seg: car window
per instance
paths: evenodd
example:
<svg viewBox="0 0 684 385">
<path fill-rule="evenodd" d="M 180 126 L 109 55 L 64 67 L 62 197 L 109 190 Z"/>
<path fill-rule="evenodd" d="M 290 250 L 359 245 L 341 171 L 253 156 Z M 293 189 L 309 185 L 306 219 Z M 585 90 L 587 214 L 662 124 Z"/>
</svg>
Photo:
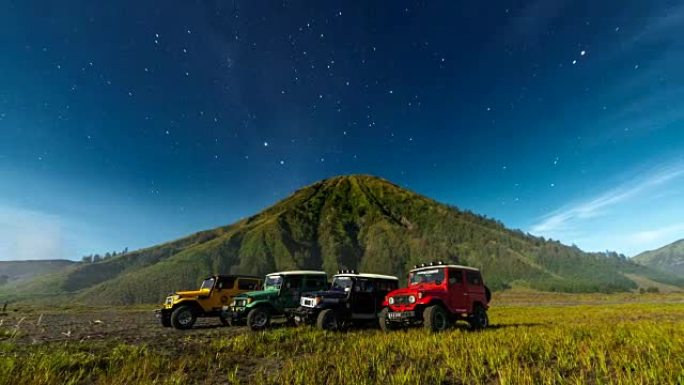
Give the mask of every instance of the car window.
<svg viewBox="0 0 684 385">
<path fill-rule="evenodd" d="M 378 291 L 383 292 L 388 292 L 394 290 L 398 287 L 398 285 L 397 281 L 391 280 L 382 280 L 376 282 L 376 287 Z"/>
<path fill-rule="evenodd" d="M 302 277 L 298 276 L 295 276 L 291 277 L 287 277 L 286 280 L 285 287 L 289 289 L 297 289 L 301 287 L 302 285 Z"/>
<path fill-rule="evenodd" d="M 243 290 L 256 290 L 258 286 L 258 281 L 254 279 L 242 279 L 238 280 L 238 289 Z"/>
<path fill-rule="evenodd" d="M 373 281 L 365 279 L 356 279 L 356 281 L 354 285 L 354 291 L 358 293 L 371 293 L 375 290 L 374 289 Z"/>
<path fill-rule="evenodd" d="M 449 280 L 448 278 L 449 285 L 460 284 L 462 283 L 462 272 L 461 270 L 453 269 L 449 269 Z"/>
<path fill-rule="evenodd" d="M 220 290 L 223 289 L 230 289 L 234 287 L 235 279 L 234 277 L 220 277 L 217 284 L 216 288 Z"/>
<path fill-rule="evenodd" d="M 473 285 L 481 285 L 482 281 L 479 272 L 471 271 L 467 271 L 466 273 L 466 277 L 468 284 Z"/>
</svg>

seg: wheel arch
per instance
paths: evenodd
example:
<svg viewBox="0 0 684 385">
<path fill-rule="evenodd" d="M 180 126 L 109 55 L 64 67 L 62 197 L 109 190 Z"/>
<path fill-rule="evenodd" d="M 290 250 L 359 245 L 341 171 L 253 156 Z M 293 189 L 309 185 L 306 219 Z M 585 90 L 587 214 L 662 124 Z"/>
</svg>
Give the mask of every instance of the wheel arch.
<svg viewBox="0 0 684 385">
<path fill-rule="evenodd" d="M 184 301 L 178 302 L 174 304 L 171 310 L 171 312 L 175 311 L 178 308 L 182 306 L 190 306 L 195 314 L 196 315 L 200 315 L 204 313 L 205 312 L 204 310 L 199 303 L 195 300 L 186 300 Z"/>
</svg>

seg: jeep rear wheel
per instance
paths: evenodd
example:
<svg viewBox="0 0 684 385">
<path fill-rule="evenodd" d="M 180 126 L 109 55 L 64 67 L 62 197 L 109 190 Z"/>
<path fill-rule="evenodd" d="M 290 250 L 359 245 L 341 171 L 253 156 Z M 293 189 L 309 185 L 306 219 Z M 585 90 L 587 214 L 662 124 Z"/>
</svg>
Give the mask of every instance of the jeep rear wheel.
<svg viewBox="0 0 684 385">
<path fill-rule="evenodd" d="M 477 330 L 486 328 L 489 324 L 488 316 L 486 310 L 480 305 L 476 305 L 473 314 L 470 316 L 468 321 L 472 329 Z"/>
<path fill-rule="evenodd" d="M 196 315 L 193 308 L 187 305 L 182 305 L 177 308 L 172 312 L 170 320 L 173 327 L 177 329 L 187 329 L 191 328 L 194 324 L 196 320 Z"/>
<path fill-rule="evenodd" d="M 262 330 L 266 328 L 270 325 L 270 321 L 271 315 L 269 309 L 265 307 L 258 307 L 249 311 L 247 318 L 247 323 L 251 330 L 255 331 Z"/>
<path fill-rule="evenodd" d="M 445 330 L 449 327 L 450 323 L 449 317 L 447 313 L 442 306 L 438 305 L 434 305 L 426 308 L 423 313 L 423 320 L 425 328 L 434 332 L 440 332 Z"/>
<path fill-rule="evenodd" d="M 336 312 L 332 309 L 325 309 L 318 314 L 317 321 L 317 326 L 319 329 L 332 331 L 340 329 L 340 323 L 337 316 Z"/>
</svg>

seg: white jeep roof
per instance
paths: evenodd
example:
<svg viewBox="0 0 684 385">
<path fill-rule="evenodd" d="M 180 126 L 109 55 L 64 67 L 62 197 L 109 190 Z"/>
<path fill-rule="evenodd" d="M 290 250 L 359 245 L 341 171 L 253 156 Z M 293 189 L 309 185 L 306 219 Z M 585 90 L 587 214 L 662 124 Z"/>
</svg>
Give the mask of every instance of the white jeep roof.
<svg viewBox="0 0 684 385">
<path fill-rule="evenodd" d="M 466 270 L 479 271 L 479 269 L 472 267 L 460 265 L 454 265 L 452 264 L 448 265 L 444 264 L 442 265 L 437 265 L 427 266 L 415 268 L 410 270 L 410 272 L 440 268 L 445 268 L 443 267 L 449 268 L 464 269 Z"/>
<path fill-rule="evenodd" d="M 286 271 L 270 273 L 265 276 L 276 276 L 281 275 L 285 276 L 290 275 L 320 275 L 327 276 L 327 274 L 323 271 L 300 270 L 299 270 L 295 271 Z"/>
<path fill-rule="evenodd" d="M 375 279 L 397 280 L 398 280 L 398 278 L 394 276 L 382 275 L 378 274 L 356 273 L 342 273 L 338 274 L 335 274 L 334 277 L 359 277 Z"/>
</svg>

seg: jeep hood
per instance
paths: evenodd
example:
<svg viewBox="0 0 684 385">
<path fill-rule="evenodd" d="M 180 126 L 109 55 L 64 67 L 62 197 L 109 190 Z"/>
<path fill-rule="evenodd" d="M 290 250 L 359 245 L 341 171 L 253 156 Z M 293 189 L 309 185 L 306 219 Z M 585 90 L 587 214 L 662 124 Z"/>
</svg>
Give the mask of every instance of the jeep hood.
<svg viewBox="0 0 684 385">
<path fill-rule="evenodd" d="M 259 291 L 254 291 L 241 294 L 235 297 L 236 298 L 252 298 L 255 300 L 265 300 L 279 296 L 278 295 L 278 291 L 276 290 L 263 290 Z"/>
<path fill-rule="evenodd" d="M 180 296 L 181 297 L 197 297 L 201 295 L 205 295 L 209 294 L 209 290 L 193 290 L 191 291 L 179 291 L 175 292 L 175 294 Z"/>
<path fill-rule="evenodd" d="M 436 295 L 434 294 L 444 293 L 444 290 L 440 288 L 433 285 L 416 285 L 408 288 L 402 288 L 395 290 L 391 292 L 387 295 L 388 297 L 401 296 L 408 296 L 412 295 L 416 296 L 420 293 L 423 293 L 423 296 Z"/>
</svg>

